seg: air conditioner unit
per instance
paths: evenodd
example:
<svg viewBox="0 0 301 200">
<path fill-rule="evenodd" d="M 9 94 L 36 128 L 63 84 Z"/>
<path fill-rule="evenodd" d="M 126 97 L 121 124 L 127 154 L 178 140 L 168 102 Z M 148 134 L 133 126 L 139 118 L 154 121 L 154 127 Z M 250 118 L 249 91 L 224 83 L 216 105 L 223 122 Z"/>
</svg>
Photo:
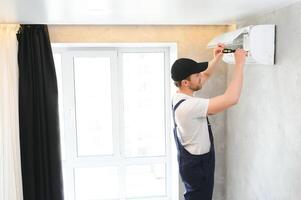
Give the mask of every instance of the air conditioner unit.
<svg viewBox="0 0 301 200">
<path fill-rule="evenodd" d="M 220 35 L 215 38 L 208 44 L 208 48 L 212 48 L 216 47 L 219 42 L 225 44 L 225 47 L 229 49 L 234 49 L 241 48 L 248 52 L 248 55 L 246 59 L 246 64 L 257 64 L 270 65 L 274 65 L 275 43 L 275 25 L 253 25 L 238 29 L 237 30 Z M 235 63 L 234 57 L 234 53 L 227 53 L 223 55 L 223 59 L 226 63 L 233 64 Z"/>
</svg>

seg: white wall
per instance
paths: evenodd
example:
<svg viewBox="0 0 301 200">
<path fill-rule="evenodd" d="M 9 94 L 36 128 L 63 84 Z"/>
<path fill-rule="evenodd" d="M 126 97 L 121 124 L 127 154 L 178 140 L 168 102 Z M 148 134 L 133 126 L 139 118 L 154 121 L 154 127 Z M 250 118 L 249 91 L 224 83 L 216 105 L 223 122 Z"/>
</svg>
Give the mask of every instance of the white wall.
<svg viewBox="0 0 301 200">
<path fill-rule="evenodd" d="M 294 200 L 301 199 L 301 14 L 301 2 L 282 9 L 280 9 L 265 15 L 251 17 L 238 24 L 238 28 L 249 25 L 264 24 L 276 24 L 277 28 L 276 41 L 276 66 L 270 66 L 254 65 L 245 67 L 245 73 L 243 90 L 239 104 L 231 109 L 227 113 L 227 144 L 226 167 L 227 165 L 226 195 L 228 200 Z M 232 72 L 233 66 L 228 73 L 228 78 Z"/>
</svg>

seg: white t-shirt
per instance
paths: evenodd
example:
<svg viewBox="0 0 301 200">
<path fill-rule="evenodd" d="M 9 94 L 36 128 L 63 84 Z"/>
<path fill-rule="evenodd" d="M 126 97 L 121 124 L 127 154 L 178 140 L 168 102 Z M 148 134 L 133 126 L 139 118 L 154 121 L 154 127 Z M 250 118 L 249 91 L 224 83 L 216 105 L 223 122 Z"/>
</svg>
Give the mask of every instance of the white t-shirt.
<svg viewBox="0 0 301 200">
<path fill-rule="evenodd" d="M 207 122 L 206 117 L 209 103 L 209 99 L 200 98 L 198 97 L 194 97 L 181 93 L 176 93 L 173 98 L 172 102 L 174 107 L 181 99 L 187 99 L 180 104 L 175 113 L 175 119 L 177 126 L 177 131 L 178 137 L 181 143 L 188 152 L 192 154 L 197 155 L 203 154 L 209 152 L 210 148 L 210 140 Z"/>
</svg>

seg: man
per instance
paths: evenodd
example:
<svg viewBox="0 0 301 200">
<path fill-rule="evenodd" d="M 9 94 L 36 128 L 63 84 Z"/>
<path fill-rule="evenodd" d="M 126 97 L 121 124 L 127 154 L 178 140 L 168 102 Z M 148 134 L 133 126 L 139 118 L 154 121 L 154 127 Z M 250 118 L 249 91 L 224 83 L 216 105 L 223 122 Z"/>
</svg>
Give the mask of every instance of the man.
<svg viewBox="0 0 301 200">
<path fill-rule="evenodd" d="M 212 200 L 214 181 L 215 157 L 213 137 L 210 124 L 207 116 L 221 112 L 230 107 L 238 103 L 241 91 L 243 79 L 243 67 L 245 62 L 246 52 L 241 49 L 237 49 L 234 54 L 235 60 L 235 68 L 232 79 L 224 94 L 210 99 L 206 99 L 193 96 L 195 91 L 200 90 L 204 84 L 213 73 L 219 61 L 222 60 L 224 45 L 220 43 L 214 50 L 214 57 L 212 61 L 199 63 L 187 58 L 181 58 L 175 61 L 172 66 L 171 73 L 172 78 L 178 88 L 178 90 L 173 99 L 174 135 L 178 152 L 179 171 L 186 190 L 184 196 L 186 200 Z"/>
</svg>

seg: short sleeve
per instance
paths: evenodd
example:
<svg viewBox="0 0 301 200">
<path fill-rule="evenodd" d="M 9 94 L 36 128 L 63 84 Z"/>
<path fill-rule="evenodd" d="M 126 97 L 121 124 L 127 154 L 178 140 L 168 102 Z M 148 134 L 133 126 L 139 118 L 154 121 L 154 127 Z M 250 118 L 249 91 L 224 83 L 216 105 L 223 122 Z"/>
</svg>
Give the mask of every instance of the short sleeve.
<svg viewBox="0 0 301 200">
<path fill-rule="evenodd" d="M 190 116 L 195 118 L 202 117 L 206 117 L 207 115 L 208 107 L 209 103 L 209 99 L 194 97 L 193 97 L 186 100 L 185 103 L 182 108 L 184 109 L 182 110 L 187 112 L 186 114 Z"/>
</svg>

